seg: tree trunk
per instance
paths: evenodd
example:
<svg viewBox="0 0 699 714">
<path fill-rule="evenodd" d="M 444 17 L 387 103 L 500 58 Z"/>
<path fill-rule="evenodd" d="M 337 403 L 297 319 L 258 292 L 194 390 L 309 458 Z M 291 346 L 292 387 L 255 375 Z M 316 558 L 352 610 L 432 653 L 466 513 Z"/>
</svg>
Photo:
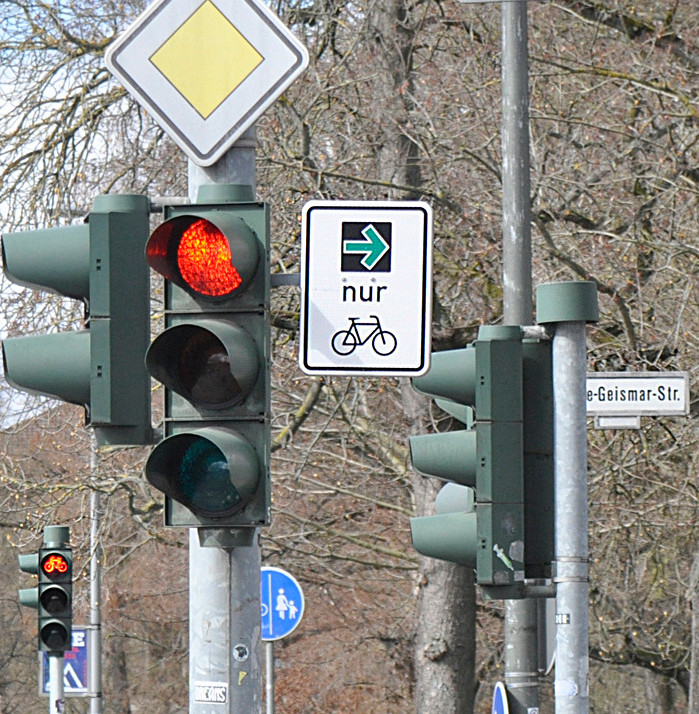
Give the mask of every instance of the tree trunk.
<svg viewBox="0 0 699 714">
<path fill-rule="evenodd" d="M 434 712 L 441 714 L 465 714 L 473 711 L 475 676 L 475 622 L 476 612 L 474 574 L 469 568 L 423 557 L 419 557 L 417 618 L 414 660 L 415 666 L 415 711 L 419 714 Z M 389 191 L 390 198 L 419 199 L 422 182 L 420 149 L 414 135 L 414 52 L 422 15 L 405 0 L 384 0 L 377 15 L 375 36 L 383 62 L 383 75 L 380 81 L 382 98 L 378 104 L 386 116 L 379 156 L 382 178 L 400 188 Z M 411 434 L 430 431 L 426 421 L 426 402 L 405 381 L 402 388 L 402 404 L 409 421 Z M 438 487 L 435 481 L 426 479 L 416 474 L 412 481 L 417 516 L 431 514 Z"/>
<path fill-rule="evenodd" d="M 124 638 L 119 635 L 113 635 L 106 640 L 106 654 L 105 658 L 106 666 L 106 683 L 109 690 L 108 697 L 110 704 L 110 710 L 115 714 L 131 714 L 129 679 L 126 654 L 124 646 Z M 115 597 L 117 610 L 121 610 L 124 606 L 121 594 L 117 593 Z"/>
<path fill-rule="evenodd" d="M 688 598 L 690 602 L 691 612 L 691 642 L 690 646 L 691 664 L 691 669 L 688 710 L 688 714 L 699 714 L 699 549 L 695 551 L 690 574 L 690 584 Z"/>
<path fill-rule="evenodd" d="M 419 556 L 417 623 L 414 655 L 415 661 L 415 713 L 438 712 L 442 714 L 470 714 L 473 710 L 475 686 L 475 637 L 476 607 L 474 574 L 471 568 Z M 434 479 L 428 479 L 416 474 L 412 481 L 417 515 L 429 515 L 432 511 L 433 503 L 440 486 Z M 402 395 L 405 410 L 411 421 L 411 432 L 426 431 L 424 422 L 425 400 L 417 395 L 406 383 Z M 415 428 L 422 422 L 422 428 Z"/>
</svg>

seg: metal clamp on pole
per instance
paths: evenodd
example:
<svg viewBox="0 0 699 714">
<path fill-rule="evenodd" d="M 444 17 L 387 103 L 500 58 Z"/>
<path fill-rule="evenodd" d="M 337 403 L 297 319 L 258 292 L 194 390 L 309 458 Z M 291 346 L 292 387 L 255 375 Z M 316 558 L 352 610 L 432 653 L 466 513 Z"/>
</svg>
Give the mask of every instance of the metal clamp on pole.
<svg viewBox="0 0 699 714">
<path fill-rule="evenodd" d="M 558 556 L 553 563 L 553 583 L 579 582 L 589 582 L 589 559 L 585 558 Z"/>
</svg>

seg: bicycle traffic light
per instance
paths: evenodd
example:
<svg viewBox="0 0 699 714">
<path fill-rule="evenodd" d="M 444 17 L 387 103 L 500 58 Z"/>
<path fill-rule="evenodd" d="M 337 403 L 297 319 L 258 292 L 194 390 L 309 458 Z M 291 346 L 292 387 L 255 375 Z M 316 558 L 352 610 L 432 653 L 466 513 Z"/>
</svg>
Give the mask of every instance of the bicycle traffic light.
<svg viewBox="0 0 699 714">
<path fill-rule="evenodd" d="M 270 397 L 268 211 L 266 205 L 252 200 L 252 190 L 246 186 L 214 185 L 201 187 L 196 204 L 165 208 L 165 221 L 151 234 L 146 247 L 147 263 L 165 277 L 165 329 L 155 338 L 146 355 L 147 370 L 165 386 L 164 439 L 155 447 L 146 462 L 146 479 L 165 494 L 165 525 L 174 526 L 229 528 L 267 524 L 270 504 L 269 463 L 269 403 Z"/>
<path fill-rule="evenodd" d="M 430 372 L 412 381 L 415 389 L 437 398 L 437 405 L 468 427 L 464 430 L 411 437 L 410 444 L 412 463 L 417 472 L 451 482 L 439 493 L 435 515 L 410 519 L 414 547 L 422 554 L 470 566 L 476 569 L 476 579 L 489 597 L 522 598 L 524 579 L 550 577 L 553 552 L 553 413 L 551 344 L 549 340 L 524 338 L 519 326 L 482 326 L 474 344 L 464 349 L 433 353 Z"/>
<path fill-rule="evenodd" d="M 103 195 L 95 198 L 92 210 L 83 224 L 64 227 L 4 234 L 2 238 L 2 257 L 5 273 L 10 281 L 35 290 L 50 292 L 85 302 L 85 330 L 5 338 L 1 344 L 7 381 L 18 389 L 83 406 L 86 411 L 86 423 L 94 428 L 99 444 L 152 444 L 150 409 L 150 380 L 142 360 L 150 340 L 149 299 L 149 275 L 141 253 L 148 235 L 150 203 L 147 197 L 134 195 Z"/>
<path fill-rule="evenodd" d="M 62 526 L 47 526 L 44 530 L 44 541 L 38 553 L 19 556 L 19 566 L 22 571 L 38 575 L 38 585 L 33 588 L 19 590 L 20 604 L 37 609 L 38 613 L 38 650 L 50 653 L 59 653 L 71 650 L 72 606 L 72 550 L 68 545 L 70 528 Z"/>
</svg>

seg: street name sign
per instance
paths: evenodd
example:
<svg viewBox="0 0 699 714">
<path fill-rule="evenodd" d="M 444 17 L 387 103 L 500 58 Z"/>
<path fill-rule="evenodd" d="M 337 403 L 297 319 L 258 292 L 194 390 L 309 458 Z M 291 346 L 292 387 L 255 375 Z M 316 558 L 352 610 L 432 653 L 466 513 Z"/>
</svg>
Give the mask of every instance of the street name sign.
<svg viewBox="0 0 699 714">
<path fill-rule="evenodd" d="M 684 372 L 622 372 L 600 373 L 587 373 L 586 392 L 587 414 L 597 416 L 662 416 L 685 415 L 689 413 L 689 389 L 688 374 Z"/>
<path fill-rule="evenodd" d="M 341 201 L 311 201 L 305 205 L 302 214 L 301 249 L 301 323 L 299 361 L 301 369 L 308 374 L 416 376 L 426 373 L 430 365 L 432 266 L 432 213 L 430 205 L 419 201 L 363 202 Z"/>
<path fill-rule="evenodd" d="M 261 567 L 261 640 L 266 641 L 274 641 L 289 635 L 299 624 L 303 615 L 305 606 L 303 592 L 299 584 L 294 577 L 284 570 L 274 567 Z"/>
<path fill-rule="evenodd" d="M 214 164 L 298 76 L 308 64 L 308 51 L 262 0 L 158 0 L 146 9 L 126 31 L 108 49 L 104 62 L 112 73 L 196 164 L 206 166 Z"/>
</svg>

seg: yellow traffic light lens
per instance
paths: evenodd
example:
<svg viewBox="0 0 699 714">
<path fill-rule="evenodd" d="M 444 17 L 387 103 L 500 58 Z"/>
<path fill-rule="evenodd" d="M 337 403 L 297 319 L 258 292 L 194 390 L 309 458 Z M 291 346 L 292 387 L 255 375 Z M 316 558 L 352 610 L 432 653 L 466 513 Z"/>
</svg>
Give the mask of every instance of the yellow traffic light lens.
<svg viewBox="0 0 699 714">
<path fill-rule="evenodd" d="M 40 597 L 40 602 L 45 611 L 52 615 L 59 615 L 63 613 L 69 603 L 68 595 L 60 586 L 53 586 L 43 591 Z"/>
<path fill-rule="evenodd" d="M 205 219 L 200 219 L 193 223 L 183 232 L 177 248 L 177 264 L 182 278 L 193 291 L 208 297 L 218 297 L 230 294 L 242 286 L 242 279 L 233 263 L 229 241 L 217 227 Z"/>
<path fill-rule="evenodd" d="M 230 355 L 221 341 L 212 332 L 193 326 L 189 331 L 189 337 L 182 345 L 178 361 L 177 380 L 183 394 L 195 405 L 213 409 L 219 409 L 234 405 L 245 396 L 231 369 Z"/>
</svg>

